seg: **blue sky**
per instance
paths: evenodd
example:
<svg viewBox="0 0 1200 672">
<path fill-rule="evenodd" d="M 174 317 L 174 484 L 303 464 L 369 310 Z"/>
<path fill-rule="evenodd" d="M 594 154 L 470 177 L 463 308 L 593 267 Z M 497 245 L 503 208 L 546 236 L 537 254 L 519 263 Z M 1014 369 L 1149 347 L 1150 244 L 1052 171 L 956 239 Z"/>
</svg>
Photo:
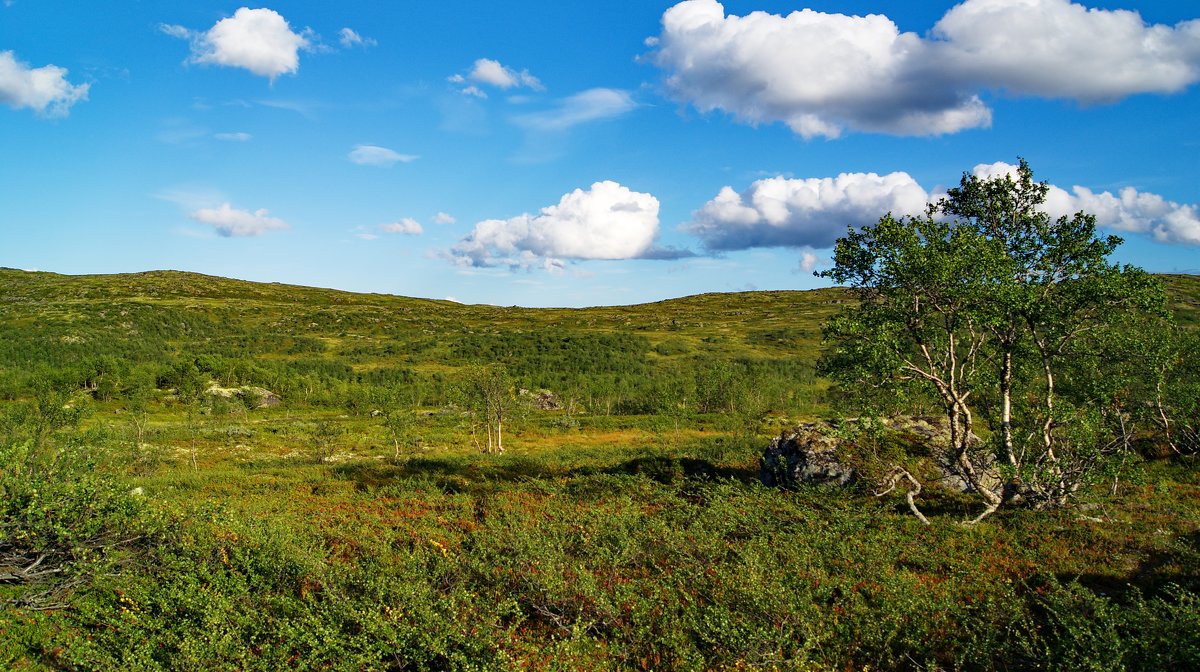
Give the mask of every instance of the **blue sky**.
<svg viewBox="0 0 1200 672">
<path fill-rule="evenodd" d="M 812 288 L 834 240 L 849 224 L 874 222 L 884 211 L 914 212 L 967 171 L 996 174 L 1023 157 L 1052 189 L 1049 210 L 1094 212 L 1104 227 L 1126 237 L 1118 259 L 1160 272 L 1200 272 L 1200 19 L 1192 3 L 1151 1 L 971 0 L 961 3 L 732 1 L 341 3 L 79 2 L 0 0 L 0 265 L 73 274 L 178 269 L 239 278 L 502 305 L 575 306 L 637 303 L 711 291 Z"/>
</svg>

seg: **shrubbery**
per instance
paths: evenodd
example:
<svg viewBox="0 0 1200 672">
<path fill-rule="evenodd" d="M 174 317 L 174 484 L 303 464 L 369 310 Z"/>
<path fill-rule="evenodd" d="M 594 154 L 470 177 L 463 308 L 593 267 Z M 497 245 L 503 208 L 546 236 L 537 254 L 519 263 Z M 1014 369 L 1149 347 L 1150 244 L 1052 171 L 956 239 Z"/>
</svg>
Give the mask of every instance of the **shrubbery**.
<svg viewBox="0 0 1200 672">
<path fill-rule="evenodd" d="M 304 501 L 276 504 L 269 515 L 248 516 L 235 507 L 217 504 L 161 505 L 159 518 L 147 517 L 145 502 L 83 460 L 64 458 L 39 472 L 37 497 L 6 470 L 6 521 L 28 531 L 29 549 L 79 548 L 88 541 L 135 533 L 135 545 L 109 548 L 96 562 L 71 565 L 72 608 L 53 621 L 28 620 L 11 610 L 0 619 L 11 636 L 0 663 L 36 662 L 81 669 L 335 669 L 724 669 L 745 666 L 773 669 L 1184 669 L 1200 664 L 1200 601 L 1184 587 L 1167 585 L 1151 596 L 1130 588 L 1106 596 L 1045 571 L 1044 553 L 1034 542 L 1049 514 L 1035 513 L 984 534 L 947 527 L 929 529 L 858 496 L 806 491 L 783 494 L 757 485 L 692 476 L 688 453 L 662 453 L 658 460 L 678 467 L 650 472 L 625 463 L 600 470 L 523 457 L 464 458 L 459 462 L 427 460 L 410 473 L 392 466 L 370 477 L 375 486 L 344 489 L 344 481 L 318 479 Z M 339 472 L 352 483 L 371 472 L 347 468 Z M 22 460 L 24 448 L 8 446 L 4 458 Z"/>
</svg>

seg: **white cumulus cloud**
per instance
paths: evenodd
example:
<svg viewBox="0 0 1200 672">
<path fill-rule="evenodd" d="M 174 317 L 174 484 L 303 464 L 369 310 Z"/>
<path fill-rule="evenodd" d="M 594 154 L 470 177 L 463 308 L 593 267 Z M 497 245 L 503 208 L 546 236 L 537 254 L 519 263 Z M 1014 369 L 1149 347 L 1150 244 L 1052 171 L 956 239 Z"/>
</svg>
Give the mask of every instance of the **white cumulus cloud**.
<svg viewBox="0 0 1200 672">
<path fill-rule="evenodd" d="M 908 135 L 937 135 L 990 126 L 992 113 L 980 96 L 993 90 L 1013 95 L 1109 102 L 1139 93 L 1179 91 L 1200 80 L 1200 19 L 1173 26 L 1147 25 L 1136 12 L 1089 9 L 1066 0 L 966 0 L 946 13 L 927 37 L 902 31 L 885 15 L 850 16 L 803 9 L 783 16 L 759 11 L 745 16 L 727 15 L 718 0 L 684 0 L 663 13 L 661 35 L 648 41 L 654 50 L 646 58 L 665 71 L 665 86 L 672 96 L 704 112 L 721 110 L 749 124 L 784 122 L 800 137 L 837 137 L 846 130 Z"/>
<path fill-rule="evenodd" d="M 541 82 L 526 70 L 516 71 L 503 65 L 498 61 L 486 58 L 482 58 L 475 61 L 474 65 L 467 77 L 471 80 L 503 89 L 507 89 L 520 86 L 538 90 L 543 88 Z"/>
<path fill-rule="evenodd" d="M 348 155 L 349 160 L 356 164 L 363 165 L 387 167 L 391 166 L 398 162 L 407 163 L 417 160 L 419 157 L 415 155 L 402 154 L 388 148 L 378 146 L 361 144 L 355 146 Z"/>
<path fill-rule="evenodd" d="M 273 79 L 283 74 L 295 74 L 299 68 L 299 50 L 311 48 L 311 43 L 304 33 L 293 32 L 287 21 L 277 12 L 268 8 L 252 9 L 242 6 L 230 17 L 222 19 L 206 32 L 196 32 L 177 25 L 161 25 L 160 30 L 166 34 L 191 40 L 191 62 L 243 68 L 257 75 Z"/>
<path fill-rule="evenodd" d="M 1109 191 L 1096 192 L 1086 187 L 1077 185 L 1067 189 L 1050 184 L 1044 210 L 1053 217 L 1068 216 L 1081 211 L 1095 216 L 1098 225 L 1116 231 L 1149 235 L 1159 242 L 1194 245 L 1200 245 L 1200 208 L 1195 204 L 1183 204 L 1168 200 L 1157 194 L 1139 191 L 1133 187 L 1124 187 L 1115 194 Z M 978 164 L 972 173 L 983 178 L 1017 174 L 1018 167 L 1002 161 L 990 164 Z"/>
<path fill-rule="evenodd" d="M 412 218 L 404 218 L 396 222 L 381 225 L 379 228 L 382 232 L 389 233 L 409 235 L 419 235 L 423 233 L 423 229 L 419 222 Z"/>
<path fill-rule="evenodd" d="M 477 223 L 472 232 L 449 250 L 449 256 L 461 265 L 481 266 L 542 267 L 548 270 L 561 269 L 565 260 L 622 259 L 653 257 L 659 253 L 653 246 L 659 227 L 659 201 L 650 194 L 633 191 L 613 181 L 593 183 L 587 191 L 577 189 L 563 196 L 558 204 L 542 208 L 538 214 L 525 214 L 505 220 L 487 220 Z"/>
<path fill-rule="evenodd" d="M 0 102 L 15 109 L 30 108 L 39 114 L 51 117 L 68 116 L 70 107 L 80 101 L 87 100 L 89 84 L 72 85 L 66 78 L 68 70 L 54 65 L 47 65 L 35 68 L 17 60 L 13 51 L 0 51 Z"/>
<path fill-rule="evenodd" d="M 443 225 L 455 224 L 457 220 L 454 216 L 444 212 L 437 212 L 433 219 L 436 224 Z"/>
<path fill-rule="evenodd" d="M 490 86 L 504 90 L 522 87 L 541 92 L 545 88 L 538 78 L 525 69 L 518 71 L 492 59 L 480 58 L 475 61 L 472 68 L 465 75 L 461 73 L 447 77 L 448 81 L 454 84 L 465 85 L 459 91 L 464 94 L 487 99 L 487 94 L 479 85 Z"/>
<path fill-rule="evenodd" d="M 933 28 L 933 43 L 942 73 L 983 87 L 1003 89 L 1009 93 L 1092 102 L 1117 100 L 1138 93 L 1175 93 L 1200 80 L 1200 19 L 1182 22 L 1173 27 L 1159 24 L 1149 26 L 1136 11 L 1092 9 L 1068 0 L 969 0 L 951 9 Z"/>
<path fill-rule="evenodd" d="M 271 217 L 266 209 L 251 211 L 234 208 L 226 201 L 217 208 L 201 208 L 189 214 L 191 219 L 214 227 L 219 235 L 226 237 L 242 237 L 257 236 L 269 231 L 290 229 L 289 225 L 282 219 Z"/>
<path fill-rule="evenodd" d="M 828 247 L 851 226 L 859 226 L 877 221 L 881 215 L 890 211 L 898 216 L 921 213 L 930 196 L 907 172 L 896 172 L 885 175 L 870 173 L 844 173 L 836 177 L 797 179 L 775 177 L 756 181 L 740 194 L 728 185 L 693 215 L 692 221 L 684 227 L 684 231 L 698 236 L 707 248 L 713 250 L 734 250 L 755 247 Z"/>
<path fill-rule="evenodd" d="M 872 173 L 845 173 L 836 177 L 796 179 L 779 177 L 757 180 L 741 193 L 727 186 L 694 213 L 682 230 L 699 237 L 706 249 L 717 251 L 739 250 L 760 247 L 828 248 L 850 228 L 876 223 L 887 212 L 899 217 L 922 215 L 928 202 L 941 198 L 945 193 L 927 191 L 904 171 L 884 175 Z M 1149 235 L 1161 242 L 1200 245 L 1200 209 L 1194 204 L 1181 204 L 1128 186 L 1115 193 L 1076 186 L 1066 189 L 1050 184 L 1043 210 L 1052 217 L 1069 216 L 1080 211 L 1097 216 L 1097 225 L 1112 230 Z M 1017 174 L 1017 166 L 1003 162 L 975 165 L 973 174 L 983 178 Z M 811 266 L 818 259 L 804 255 L 800 268 Z"/>
</svg>

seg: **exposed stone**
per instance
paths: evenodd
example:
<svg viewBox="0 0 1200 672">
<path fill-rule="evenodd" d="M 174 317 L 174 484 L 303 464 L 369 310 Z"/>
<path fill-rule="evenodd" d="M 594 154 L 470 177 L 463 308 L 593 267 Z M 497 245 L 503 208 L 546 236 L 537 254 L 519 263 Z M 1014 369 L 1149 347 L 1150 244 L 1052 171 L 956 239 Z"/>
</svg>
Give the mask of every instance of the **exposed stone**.
<svg viewBox="0 0 1200 672">
<path fill-rule="evenodd" d="M 861 473 L 853 457 L 856 453 L 854 441 L 843 437 L 848 433 L 828 422 L 802 424 L 784 431 L 765 449 L 760 462 L 760 480 L 768 486 L 790 488 L 803 484 L 843 487 L 860 479 Z M 910 447 L 906 452 L 918 462 L 926 465 L 921 471 L 943 488 L 964 492 L 972 490 L 949 449 L 950 438 L 948 424 L 944 418 L 933 416 L 898 416 L 882 420 L 884 431 Z M 983 487 L 998 493 L 1003 489 L 1003 483 L 993 458 L 980 438 L 972 435 L 972 447 L 969 456 Z M 844 421 L 849 425 L 859 423 L 858 419 Z"/>
<path fill-rule="evenodd" d="M 563 406 L 558 396 L 554 393 L 548 390 L 538 390 L 532 391 L 521 388 L 518 395 L 529 399 L 533 406 L 539 410 L 546 411 L 553 411 L 562 410 Z"/>
<path fill-rule="evenodd" d="M 855 469 L 839 459 L 838 450 L 843 440 L 832 435 L 832 426 L 825 423 L 815 424 L 810 423 L 786 430 L 767 447 L 760 461 L 760 478 L 765 485 L 784 488 L 793 488 L 801 484 L 816 484 L 834 487 L 842 487 L 854 481 L 857 475 Z"/>
<path fill-rule="evenodd" d="M 961 492 L 971 492 L 973 489 L 963 474 L 961 466 L 957 464 L 949 449 L 950 441 L 950 428 L 946 418 L 937 416 L 897 416 L 883 421 L 889 429 L 902 433 L 912 443 L 926 447 L 937 476 L 937 484 L 944 488 Z M 1004 486 L 995 462 L 995 458 L 980 438 L 972 433 L 968 456 L 979 478 L 981 486 L 999 494 Z"/>
<path fill-rule="evenodd" d="M 236 398 L 253 400 L 253 408 L 273 407 L 282 403 L 281 397 L 273 392 L 261 387 L 251 386 L 243 386 L 235 388 L 223 388 L 213 383 L 206 391 L 210 395 L 216 396 L 226 399 Z"/>
</svg>

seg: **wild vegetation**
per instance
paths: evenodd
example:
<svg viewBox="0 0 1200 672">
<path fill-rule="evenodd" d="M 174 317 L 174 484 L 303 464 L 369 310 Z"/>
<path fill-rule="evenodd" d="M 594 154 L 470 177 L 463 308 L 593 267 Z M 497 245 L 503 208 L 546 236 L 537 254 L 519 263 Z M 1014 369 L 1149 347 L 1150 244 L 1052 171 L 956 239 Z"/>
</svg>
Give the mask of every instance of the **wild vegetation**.
<svg viewBox="0 0 1200 672">
<path fill-rule="evenodd" d="M 777 669 L 1186 669 L 1200 666 L 1200 475 L 1196 469 L 1200 279 L 1166 276 L 1163 311 L 1129 322 L 1106 308 L 1105 323 L 1056 353 L 1054 415 L 1050 418 L 1039 343 L 1029 331 L 1005 341 L 1006 328 L 1026 328 L 1021 286 L 982 314 L 970 397 L 910 385 L 878 342 L 873 300 L 901 295 L 839 289 L 698 296 L 651 305 L 577 310 L 497 308 L 238 281 L 173 272 L 73 277 L 0 269 L 0 667 L 7 669 L 348 669 Z M 963 398 L 984 444 L 1037 457 L 1003 465 L 1007 478 L 1035 484 L 1063 476 L 1035 450 L 1050 431 L 1056 456 L 1070 454 L 1064 446 L 1103 446 L 1062 507 L 1003 505 L 972 527 L 982 495 L 927 486 L 919 498 L 928 526 L 868 481 L 845 490 L 768 488 L 758 483 L 758 457 L 769 438 L 801 420 L 834 419 L 885 477 L 899 467 L 920 478 L 922 455 L 872 430 L 872 412 L 959 412 Z M 825 324 L 835 345 L 859 347 L 853 362 L 820 361 Z M 952 256 L 921 268 L 942 279 L 965 270 Z M 909 238 L 885 219 L 871 232 Z M 1008 397 L 1012 432 L 1001 431 Z"/>
<path fill-rule="evenodd" d="M 1081 486 L 1102 470 L 1111 455 L 1127 450 L 1136 423 L 1149 405 L 1160 412 L 1159 428 L 1166 437 L 1172 424 L 1162 394 L 1144 395 L 1135 390 L 1146 368 L 1162 368 L 1129 348 L 1162 340 L 1159 332 L 1134 328 L 1140 321 L 1165 315 L 1161 283 L 1140 269 L 1114 264 L 1108 258 L 1122 242 L 1118 236 L 1098 237 L 1095 217 L 1082 212 L 1053 219 L 1042 210 L 1049 186 L 1033 180 L 1031 168 L 1022 160 L 1017 175 L 983 178 L 968 174 L 922 217 L 882 218 L 877 225 L 850 230 L 837 244 L 834 268 L 822 274 L 852 287 L 860 303 L 831 320 L 826 332 L 836 348 L 827 360 L 827 370 L 842 382 L 870 392 L 859 397 L 869 403 L 884 398 L 889 406 L 927 399 L 948 421 L 951 436 L 941 461 L 985 501 L 976 523 L 1006 504 L 1015 502 L 1040 508 L 1065 506 Z M 984 417 L 995 436 L 990 447 L 975 436 L 976 417 Z M 1005 482 L 989 486 L 984 479 L 994 460 L 1001 466 Z M 897 461 L 889 472 L 920 486 L 907 468 Z"/>
</svg>

